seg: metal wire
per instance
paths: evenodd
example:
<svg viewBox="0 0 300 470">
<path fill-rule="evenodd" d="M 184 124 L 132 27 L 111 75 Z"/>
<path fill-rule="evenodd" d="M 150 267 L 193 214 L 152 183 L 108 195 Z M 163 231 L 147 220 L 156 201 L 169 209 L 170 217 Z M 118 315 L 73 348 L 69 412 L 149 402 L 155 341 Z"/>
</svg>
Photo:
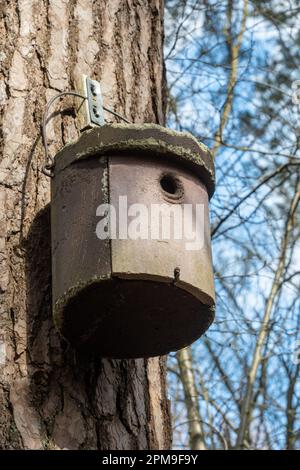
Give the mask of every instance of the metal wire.
<svg viewBox="0 0 300 470">
<path fill-rule="evenodd" d="M 102 106 L 104 110 L 110 113 L 124 121 L 129 124 L 131 124 L 131 122 L 126 118 L 118 113 L 119 112 L 116 112 L 111 109 L 104 106 Z"/>
<path fill-rule="evenodd" d="M 52 169 L 54 165 L 54 159 L 49 155 L 47 138 L 46 129 L 48 114 L 49 110 L 53 103 L 55 101 L 63 96 L 68 95 L 76 96 L 86 101 L 87 97 L 81 94 L 74 91 L 65 91 L 67 92 L 62 92 L 52 97 L 46 105 L 42 120 L 42 135 L 45 152 L 45 163 L 41 171 L 47 176 L 52 177 Z M 117 112 L 107 107 L 103 107 L 103 109 L 129 124 L 131 122 L 123 116 Z"/>
<path fill-rule="evenodd" d="M 42 134 L 45 152 L 45 164 L 42 169 L 42 172 L 47 176 L 48 176 L 52 177 L 52 173 L 51 170 L 54 164 L 54 162 L 53 158 L 49 155 L 47 137 L 46 132 L 46 128 L 48 113 L 50 108 L 54 101 L 63 96 L 68 95 L 76 96 L 81 98 L 84 100 L 88 98 L 74 91 L 69 91 L 67 92 L 62 92 L 52 97 L 46 105 L 42 121 Z"/>
</svg>

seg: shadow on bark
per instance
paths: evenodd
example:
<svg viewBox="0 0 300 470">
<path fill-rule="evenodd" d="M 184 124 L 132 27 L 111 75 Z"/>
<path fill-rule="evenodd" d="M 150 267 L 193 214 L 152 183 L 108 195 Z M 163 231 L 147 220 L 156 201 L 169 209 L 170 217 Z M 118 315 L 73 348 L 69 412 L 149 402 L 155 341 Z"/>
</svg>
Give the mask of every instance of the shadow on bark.
<svg viewBox="0 0 300 470">
<path fill-rule="evenodd" d="M 75 352 L 58 333 L 54 325 L 52 317 L 51 268 L 51 241 L 50 204 L 39 212 L 32 222 L 28 236 L 24 244 L 26 255 L 27 317 L 27 359 L 30 397 L 32 406 L 37 412 L 40 418 L 40 436 L 44 448 L 63 448 L 78 449 L 85 440 L 84 424 L 77 441 L 75 435 L 78 431 L 72 422 L 72 418 L 84 422 L 85 411 L 77 415 L 71 409 L 82 406 L 76 399 L 77 394 L 87 401 L 86 389 L 87 385 L 87 377 L 92 378 L 91 367 L 92 363 L 87 364 L 86 358 L 80 358 L 80 364 L 76 356 Z M 65 432 L 66 427 L 73 425 L 73 431 Z M 70 390 L 74 391 L 72 400 L 70 396 Z"/>
<path fill-rule="evenodd" d="M 35 406 L 40 408 L 48 392 L 48 387 L 50 376 L 55 365 L 55 355 L 61 363 L 61 354 L 66 346 L 55 329 L 52 318 L 51 287 L 51 237 L 50 214 L 50 205 L 47 205 L 44 209 L 39 212 L 34 219 L 31 225 L 28 236 L 25 242 L 26 256 L 27 313 L 27 360 L 31 391 Z"/>
</svg>

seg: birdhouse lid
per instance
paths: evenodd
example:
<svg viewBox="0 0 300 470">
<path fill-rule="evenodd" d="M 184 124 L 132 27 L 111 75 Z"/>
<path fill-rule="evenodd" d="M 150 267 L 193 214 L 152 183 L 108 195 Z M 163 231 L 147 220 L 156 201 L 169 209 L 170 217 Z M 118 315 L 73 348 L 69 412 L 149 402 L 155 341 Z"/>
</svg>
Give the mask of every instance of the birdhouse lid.
<svg viewBox="0 0 300 470">
<path fill-rule="evenodd" d="M 138 153 L 142 155 L 149 154 L 162 158 L 174 160 L 189 168 L 193 171 L 206 186 L 209 197 L 213 195 L 215 187 L 215 177 L 213 157 L 209 149 L 204 144 L 200 142 L 191 134 L 187 132 L 179 132 L 154 124 L 107 124 L 100 127 L 95 127 L 83 133 L 76 142 L 67 145 L 55 156 L 55 174 L 67 166 L 75 161 L 94 156 L 104 155 L 119 154 Z"/>
</svg>

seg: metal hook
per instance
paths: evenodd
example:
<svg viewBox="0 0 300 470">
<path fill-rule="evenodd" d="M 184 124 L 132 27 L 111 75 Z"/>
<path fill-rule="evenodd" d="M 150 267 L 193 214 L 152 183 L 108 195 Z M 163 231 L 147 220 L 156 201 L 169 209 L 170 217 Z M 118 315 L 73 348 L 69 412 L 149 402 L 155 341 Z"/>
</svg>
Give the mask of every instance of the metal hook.
<svg viewBox="0 0 300 470">
<path fill-rule="evenodd" d="M 42 134 L 45 152 L 45 164 L 42 169 L 42 171 L 46 176 L 51 177 L 53 176 L 51 170 L 54 166 L 54 162 L 53 158 L 49 155 L 47 138 L 46 131 L 47 119 L 49 110 L 54 101 L 59 98 L 66 95 L 71 95 L 79 97 L 84 100 L 88 98 L 74 91 L 69 91 L 67 92 L 62 92 L 54 96 L 50 100 L 47 104 L 43 115 L 42 124 Z"/>
</svg>

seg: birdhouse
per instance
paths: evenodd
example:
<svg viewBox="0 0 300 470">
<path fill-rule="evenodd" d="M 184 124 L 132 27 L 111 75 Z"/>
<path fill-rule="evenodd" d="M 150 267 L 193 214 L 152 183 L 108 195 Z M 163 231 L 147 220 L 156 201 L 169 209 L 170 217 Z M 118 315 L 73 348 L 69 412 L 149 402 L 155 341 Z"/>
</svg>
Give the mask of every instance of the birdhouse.
<svg viewBox="0 0 300 470">
<path fill-rule="evenodd" d="M 214 191 L 214 167 L 210 151 L 189 133 L 176 132 L 154 124 L 136 125 L 113 124 L 95 128 L 83 133 L 76 142 L 66 146 L 56 155 L 51 186 L 52 271 L 53 285 L 53 312 L 55 324 L 61 333 L 76 349 L 112 358 L 135 358 L 162 355 L 189 345 L 206 331 L 214 318 L 214 291 L 208 202 Z"/>
</svg>

